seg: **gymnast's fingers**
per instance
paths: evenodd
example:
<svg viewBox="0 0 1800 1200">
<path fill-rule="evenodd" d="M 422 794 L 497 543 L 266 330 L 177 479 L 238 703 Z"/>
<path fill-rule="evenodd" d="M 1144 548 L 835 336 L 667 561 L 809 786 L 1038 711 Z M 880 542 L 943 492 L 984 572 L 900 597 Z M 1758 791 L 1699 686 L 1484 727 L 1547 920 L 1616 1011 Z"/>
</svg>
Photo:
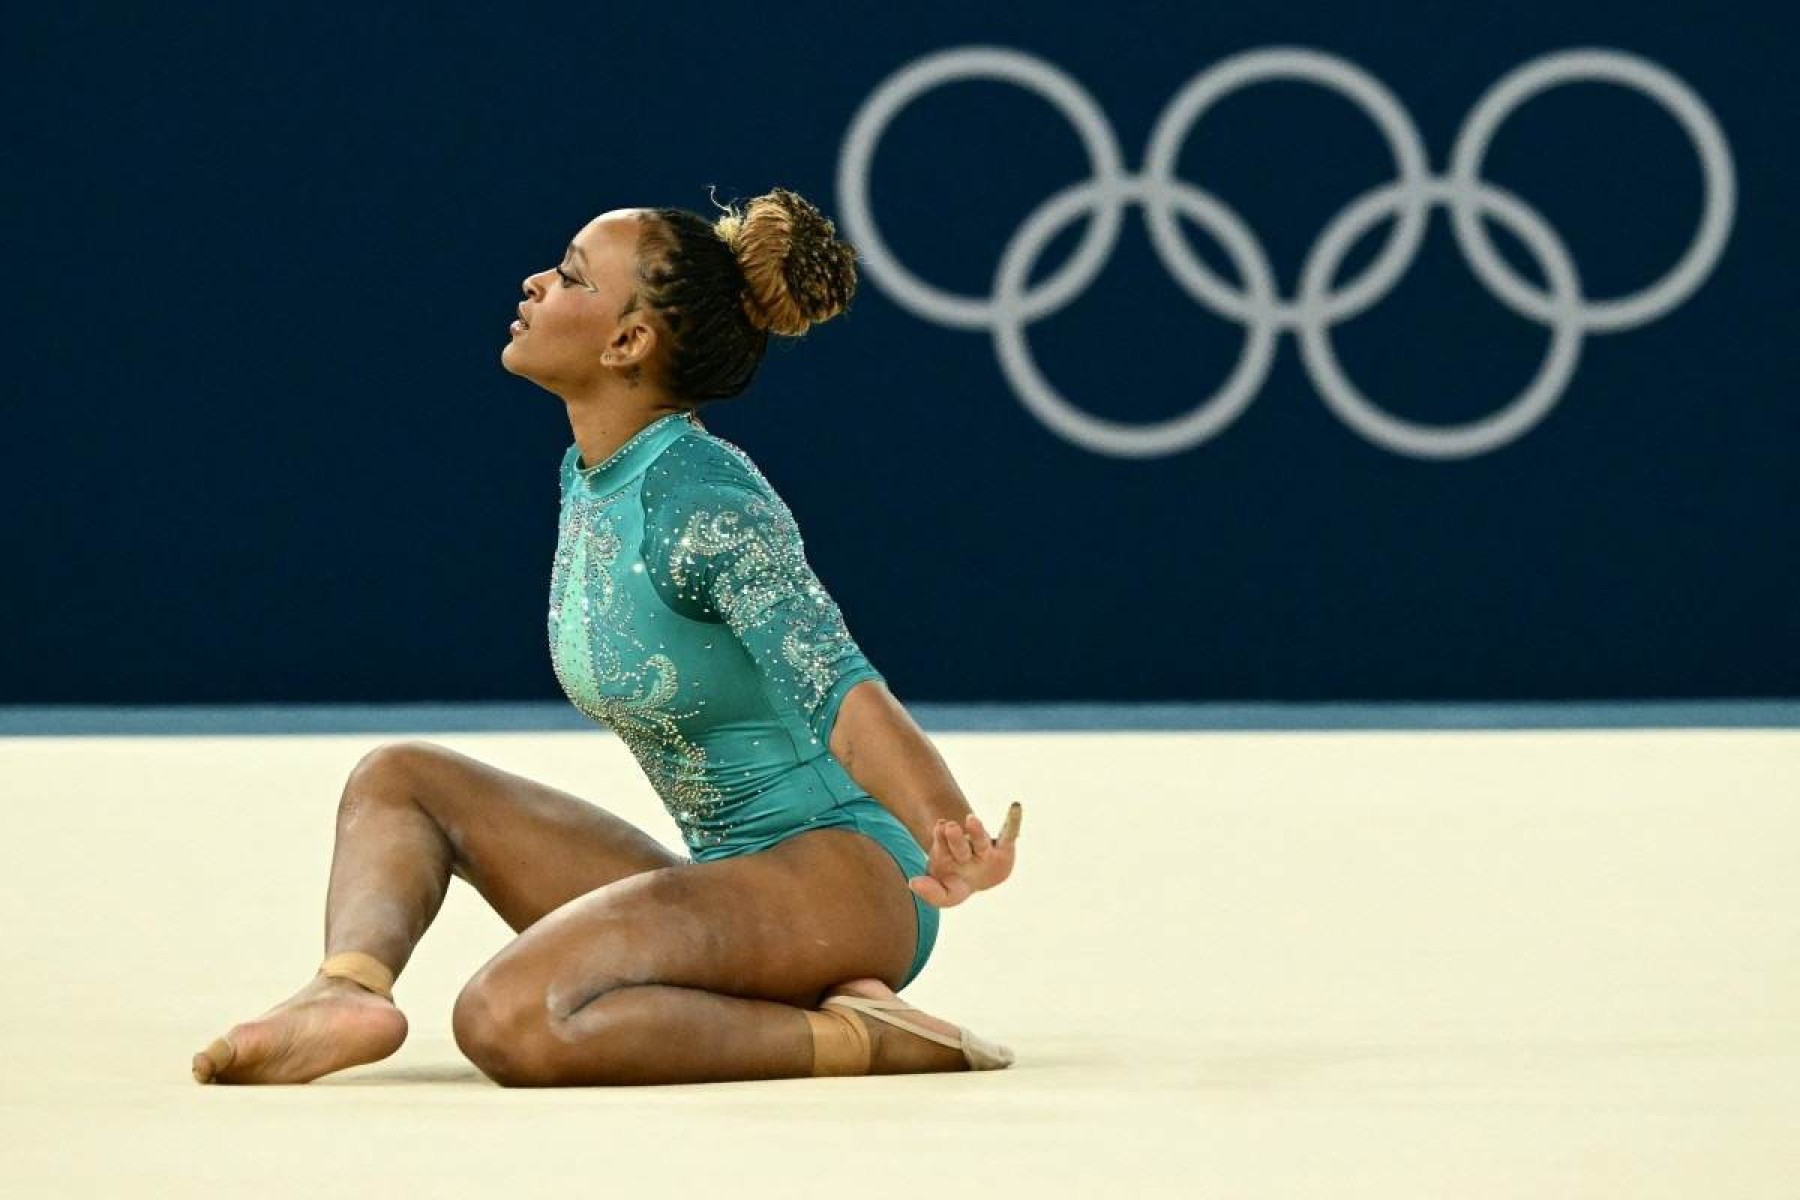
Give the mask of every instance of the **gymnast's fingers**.
<svg viewBox="0 0 1800 1200">
<path fill-rule="evenodd" d="M 943 884 L 934 877 L 929 875 L 909 878 L 909 885 L 916 894 L 935 907 L 945 907 L 949 895 Z"/>
<path fill-rule="evenodd" d="M 998 842 L 1003 847 L 1009 847 L 1017 840 L 1022 820 L 1022 803 L 1015 801 L 1010 806 Z"/>
<path fill-rule="evenodd" d="M 967 863 L 974 857 L 968 836 L 960 824 L 949 822 L 945 828 L 945 837 L 953 858 L 959 863 Z"/>
<path fill-rule="evenodd" d="M 991 849 L 992 841 L 977 815 L 971 813 L 967 821 L 968 832 L 971 842 L 974 855 L 976 859 L 984 859 Z"/>
<path fill-rule="evenodd" d="M 950 869 L 956 861 L 948 839 L 948 830 L 949 822 L 941 820 L 934 825 L 931 845 L 928 852 L 930 867 L 934 871 Z"/>
</svg>

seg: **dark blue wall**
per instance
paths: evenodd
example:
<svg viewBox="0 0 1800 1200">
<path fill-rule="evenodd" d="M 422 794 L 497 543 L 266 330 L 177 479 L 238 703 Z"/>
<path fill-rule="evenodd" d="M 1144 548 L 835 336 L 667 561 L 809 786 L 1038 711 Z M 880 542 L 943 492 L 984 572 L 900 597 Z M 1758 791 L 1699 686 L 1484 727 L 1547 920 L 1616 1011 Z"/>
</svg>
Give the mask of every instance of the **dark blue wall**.
<svg viewBox="0 0 1800 1200">
<path fill-rule="evenodd" d="M 1274 332 L 1268 375 L 1230 427 L 1176 454 L 1118 458 L 1056 434 L 1021 402 L 987 335 L 908 312 L 872 271 L 849 315 L 773 352 L 750 394 L 704 412 L 708 427 L 744 446 L 797 511 L 812 559 L 866 650 L 905 699 L 1686 697 L 1800 695 L 1797 287 L 1794 18 L 1701 4 L 1203 6 L 1123 2 L 1028 5 L 1028 19 L 968 5 L 607 6 L 428 5 L 413 9 L 34 5 L 11 18 L 7 396 L 0 703 L 552 697 L 544 627 L 559 457 L 571 438 L 560 402 L 497 366 L 520 285 L 595 211 L 795 188 L 841 217 L 838 163 L 851 118 L 880 82 L 919 57 L 968 43 L 1012 47 L 1057 65 L 1095 98 L 1134 173 L 1160 111 L 1191 77 L 1237 53 L 1276 44 L 1312 47 L 1351 62 L 1392 91 L 1442 174 L 1465 115 L 1497 79 L 1544 52 L 1585 45 L 1631 52 L 1680 78 L 1717 118 L 1736 180 L 1728 241 L 1696 290 L 1651 321 L 1586 335 L 1556 406 L 1528 432 L 1483 454 L 1423 459 L 1359 435 L 1324 405 L 1291 329 Z M 1519 108 L 1496 135 L 1482 175 L 1543 218 L 1594 301 L 1652 286 L 1687 250 L 1703 210 L 1701 163 L 1677 120 L 1640 93 L 1592 81 L 1554 89 Z M 898 115 L 873 162 L 874 209 L 893 251 L 924 280 L 985 295 L 1009 238 L 1048 196 L 1089 176 L 1076 134 L 1039 98 L 993 81 L 936 89 Z M 1341 363 L 1365 394 L 1415 423 L 1467 423 L 1530 384 L 1553 338 L 1483 286 L 1438 208 L 1392 293 L 1329 331 Z M 1219 389 L 1245 345 L 1244 327 L 1196 302 L 1159 261 L 1140 208 L 1127 207 L 1113 255 L 1088 289 L 1028 328 L 1043 374 L 1090 414 L 1134 424 L 1176 417 Z M 1279 81 L 1224 97 L 1183 145 L 1179 175 L 1231 207 L 1267 254 L 1277 296 L 1291 299 L 1319 235 L 1346 205 L 1396 176 L 1375 126 L 1341 95 Z M 1541 277 L 1523 243 L 1498 234 L 1500 253 L 1535 287 Z M 1378 223 L 1337 274 L 1354 278 L 1389 235 Z M 1230 277 L 1221 244 L 1190 223 L 1188 243 Z M 1079 222 L 1052 241 L 1039 280 L 1079 241 Z"/>
</svg>

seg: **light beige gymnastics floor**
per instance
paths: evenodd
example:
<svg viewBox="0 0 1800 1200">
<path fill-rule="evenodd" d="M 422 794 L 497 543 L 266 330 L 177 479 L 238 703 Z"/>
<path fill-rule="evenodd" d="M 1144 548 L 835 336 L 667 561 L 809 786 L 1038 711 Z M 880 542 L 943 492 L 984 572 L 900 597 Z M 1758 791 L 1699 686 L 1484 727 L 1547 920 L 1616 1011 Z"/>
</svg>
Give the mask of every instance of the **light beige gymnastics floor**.
<svg viewBox="0 0 1800 1200">
<path fill-rule="evenodd" d="M 501 1090 L 456 1051 L 448 1020 L 458 986 L 511 935 L 460 880 L 396 990 L 413 1032 L 395 1057 L 305 1086 L 262 1089 L 196 1086 L 187 1061 L 210 1038 L 289 995 L 317 966 L 334 805 L 346 771 L 384 736 L 0 739 L 0 860 L 10 897 L 0 1028 L 0 1196 L 492 1197 L 1185 1195 L 1211 1197 L 1619 1197 L 1694 1200 L 1800 1197 L 1800 732 L 1235 733 L 937 734 L 935 740 L 992 827 L 1015 796 L 1027 806 L 1015 878 L 946 914 L 936 956 L 906 997 L 1013 1045 L 1019 1062 L 1007 1072 L 605 1089 Z M 676 832 L 620 742 L 601 733 L 427 736 L 609 806 L 675 846 Z"/>
</svg>

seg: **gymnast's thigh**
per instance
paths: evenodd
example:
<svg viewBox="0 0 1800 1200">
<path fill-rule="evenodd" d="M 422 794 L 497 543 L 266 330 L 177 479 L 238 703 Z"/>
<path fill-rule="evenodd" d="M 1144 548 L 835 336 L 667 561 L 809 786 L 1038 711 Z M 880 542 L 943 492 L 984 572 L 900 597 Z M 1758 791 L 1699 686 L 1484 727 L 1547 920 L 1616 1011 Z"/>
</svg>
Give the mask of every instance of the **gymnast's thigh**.
<svg viewBox="0 0 1800 1200">
<path fill-rule="evenodd" d="M 454 873 L 474 887 L 516 933 L 577 897 L 637 874 L 687 863 L 645 832 L 600 807 L 559 790 L 487 764 L 430 741 L 404 741 L 382 745 L 359 761 L 346 785 L 339 823 L 352 820 L 363 805 L 374 803 L 415 803 L 443 830 Z"/>
<path fill-rule="evenodd" d="M 566 1016 L 617 987 L 661 983 L 814 1008 L 829 988 L 855 978 L 900 979 L 917 949 L 910 892 L 894 885 L 889 853 L 854 828 L 830 827 L 799 833 L 765 850 L 642 873 L 578 898 L 548 915 L 499 952 L 468 985 L 504 1008 Z"/>
</svg>

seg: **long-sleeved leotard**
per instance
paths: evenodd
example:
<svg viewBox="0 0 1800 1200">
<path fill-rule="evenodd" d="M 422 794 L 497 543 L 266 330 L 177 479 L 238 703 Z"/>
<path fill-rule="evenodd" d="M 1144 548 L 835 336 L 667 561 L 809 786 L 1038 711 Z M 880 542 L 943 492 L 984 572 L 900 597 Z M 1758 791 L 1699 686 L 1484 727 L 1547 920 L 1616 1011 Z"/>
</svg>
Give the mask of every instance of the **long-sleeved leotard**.
<svg viewBox="0 0 1800 1200">
<path fill-rule="evenodd" d="M 554 669 L 566 694 L 580 711 L 615 730 L 643 768 L 697 863 L 760 850 L 807 830 L 845 825 L 870 835 L 893 856 L 904 878 L 924 873 L 927 858 L 904 825 L 861 788 L 828 750 L 830 734 L 843 698 L 858 682 L 882 678 L 854 642 L 837 607 L 808 564 L 793 514 L 745 453 L 678 412 L 649 424 L 601 465 L 581 467 L 578 444 L 568 447 L 561 466 L 561 517 L 547 625 Z M 914 895 L 919 941 L 907 982 L 922 968 L 936 937 L 938 912 Z"/>
</svg>

